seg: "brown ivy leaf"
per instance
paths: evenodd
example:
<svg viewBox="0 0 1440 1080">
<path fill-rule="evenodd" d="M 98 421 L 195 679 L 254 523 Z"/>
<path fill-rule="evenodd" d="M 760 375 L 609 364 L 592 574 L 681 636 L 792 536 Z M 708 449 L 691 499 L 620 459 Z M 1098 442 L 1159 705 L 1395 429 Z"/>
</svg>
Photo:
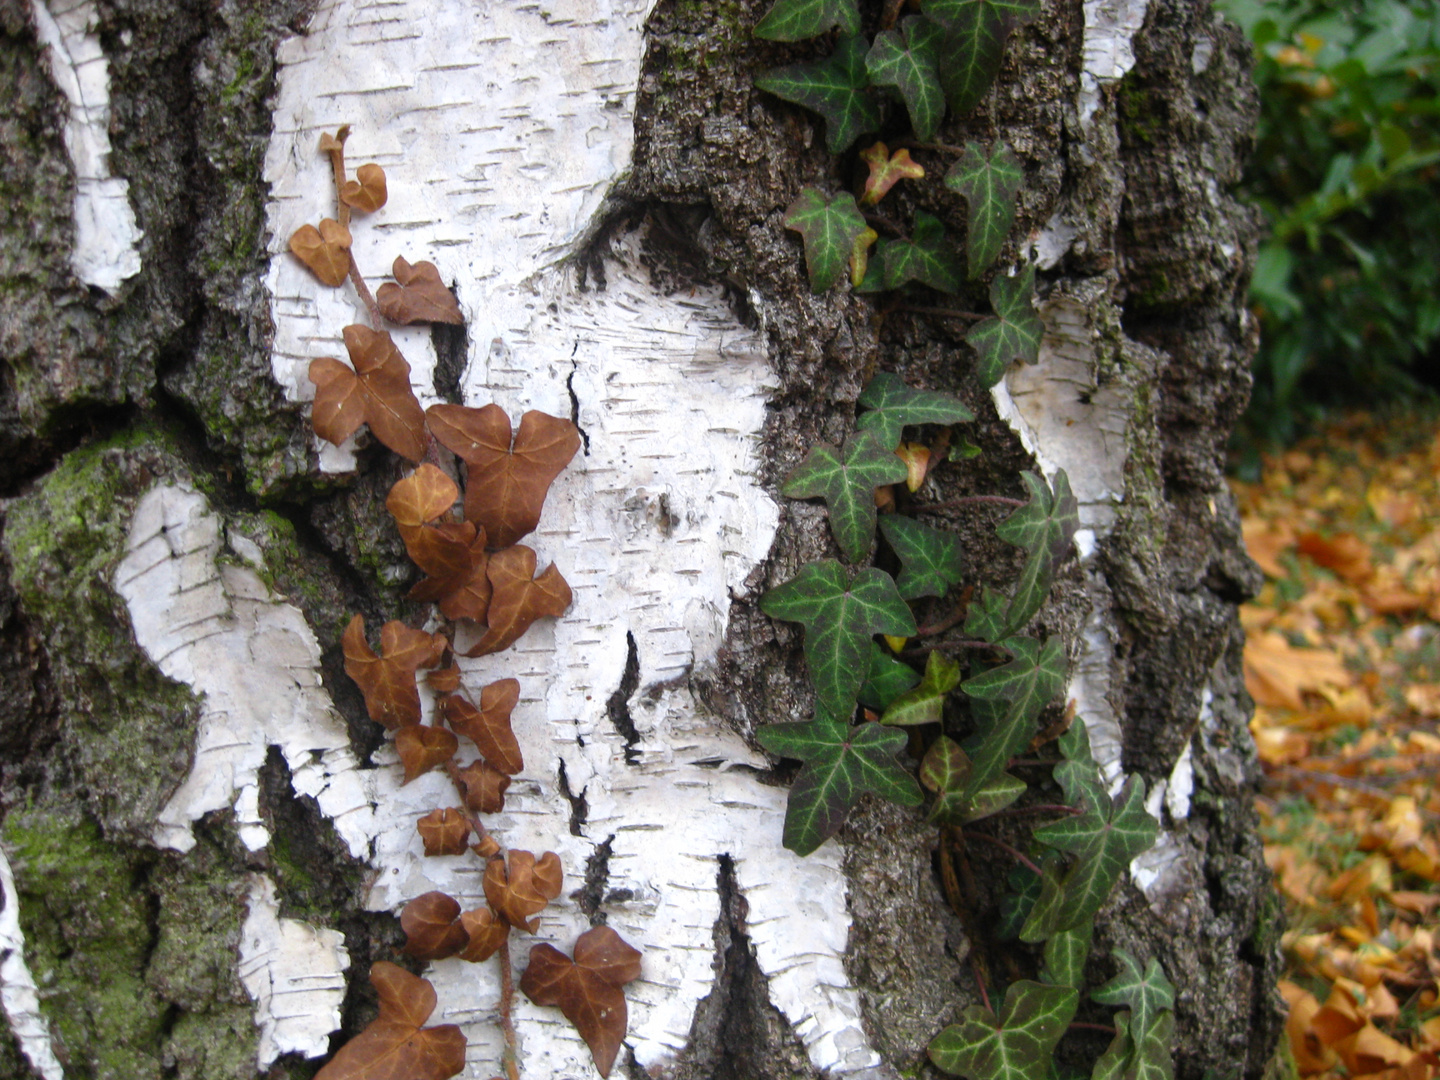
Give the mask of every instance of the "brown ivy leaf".
<svg viewBox="0 0 1440 1080">
<path fill-rule="evenodd" d="M 438 519 L 453 507 L 459 496 L 459 490 L 454 481 L 435 465 L 425 462 L 412 473 L 396 482 L 387 495 L 386 508 L 401 528 L 414 528 Z"/>
<path fill-rule="evenodd" d="M 343 146 L 350 133 L 350 124 L 341 126 L 333 136 L 327 132 L 321 134 L 318 144 L 318 148 L 321 153 L 329 154 L 338 151 L 343 151 Z"/>
<path fill-rule="evenodd" d="M 377 656 L 366 641 L 364 619 L 356 614 L 341 637 L 346 673 L 362 689 L 370 717 L 390 730 L 418 724 L 422 716 L 415 671 L 437 665 L 449 644 L 443 636 L 409 628 L 397 621 L 386 622 L 381 631 L 381 654 Z"/>
<path fill-rule="evenodd" d="M 470 848 L 473 852 L 483 858 L 489 858 L 499 853 L 501 849 L 499 843 L 490 835 L 488 834 Z"/>
<path fill-rule="evenodd" d="M 404 325 L 420 322 L 462 325 L 464 320 L 454 296 L 442 281 L 437 267 L 431 262 L 423 260 L 412 265 L 402 256 L 397 256 L 392 266 L 395 283 L 385 283 L 376 291 L 376 301 L 383 315 L 393 322 Z"/>
<path fill-rule="evenodd" d="M 412 474 L 396 482 L 387 497 L 386 507 L 395 519 L 410 557 L 429 577 L 413 586 L 408 597 L 424 602 L 437 602 L 448 619 L 485 620 L 491 593 L 487 572 L 486 533 L 470 522 L 434 522 L 450 510 L 460 493 L 453 481 L 434 465 L 425 462 Z"/>
<path fill-rule="evenodd" d="M 380 998 L 380 1015 L 357 1036 L 344 1045 L 314 1080 L 446 1080 L 464 1070 L 466 1041 L 458 1025 L 449 1024 L 428 1028 L 423 1026 L 435 1009 L 437 997 L 432 984 L 391 963 L 382 961 L 372 965 L 370 978 Z"/>
<path fill-rule="evenodd" d="M 484 892 L 491 909 L 512 925 L 522 927 L 532 934 L 538 927 L 538 919 L 531 918 L 561 893 L 563 873 L 559 857 L 553 852 L 545 852 L 538 862 L 530 851 L 511 849 L 507 860 L 493 857 L 487 865 L 483 881 Z"/>
<path fill-rule="evenodd" d="M 460 695 L 451 695 L 440 700 L 442 714 L 452 730 L 470 739 L 488 762 L 501 772 L 514 776 L 524 769 L 523 757 L 511 724 L 511 714 L 519 699 L 520 683 L 512 677 L 486 685 L 482 690 L 479 709 Z"/>
<path fill-rule="evenodd" d="M 906 486 L 912 493 L 917 491 L 924 482 L 931 463 L 931 450 L 922 444 L 903 441 L 895 453 L 905 462 L 907 470 Z"/>
<path fill-rule="evenodd" d="M 439 727 L 416 724 L 403 727 L 397 732 L 395 742 L 397 751 L 403 764 L 405 773 L 403 784 L 407 784 L 426 772 L 450 760 L 458 748 L 458 740 L 451 732 Z"/>
<path fill-rule="evenodd" d="M 368 400 L 360 381 L 351 368 L 333 357 L 321 357 L 312 361 L 308 370 L 308 378 L 317 387 L 312 409 L 312 424 L 317 435 L 339 446 L 364 423 Z"/>
<path fill-rule="evenodd" d="M 500 812 L 504 806 L 504 793 L 511 782 L 510 777 L 492 767 L 481 758 L 457 771 L 464 786 L 466 807 L 475 812 L 491 814 Z"/>
<path fill-rule="evenodd" d="M 308 223 L 303 225 L 292 234 L 289 241 L 290 250 L 324 285 L 336 287 L 344 283 L 349 273 L 349 252 L 353 239 L 347 228 L 334 219 L 322 219 L 318 229 Z"/>
<path fill-rule="evenodd" d="M 532 410 L 525 413 L 513 438 L 509 416 L 495 403 L 477 409 L 440 403 L 426 411 L 430 426 L 437 440 L 466 462 L 465 517 L 484 528 L 493 547 L 507 548 L 536 528 L 550 484 L 574 456 L 581 443 L 578 429 L 569 421 Z"/>
<path fill-rule="evenodd" d="M 406 903 L 400 917 L 401 926 L 408 938 L 402 952 L 423 960 L 439 960 L 455 955 L 465 949 L 469 941 L 469 933 L 459 921 L 462 909 L 456 900 L 443 892 L 430 891 Z"/>
<path fill-rule="evenodd" d="M 382 168 L 376 164 L 368 163 L 359 167 L 356 171 L 357 179 L 346 181 L 339 193 L 340 200 L 350 207 L 363 213 L 371 213 L 385 205 L 387 198 L 387 189 L 386 176 Z"/>
<path fill-rule="evenodd" d="M 317 435 L 338 446 L 363 423 L 368 423 L 374 436 L 389 449 L 415 462 L 424 457 L 427 441 L 423 412 L 409 385 L 409 366 L 387 333 L 378 333 L 360 325 L 345 326 L 343 335 L 354 370 L 329 356 L 312 361 L 308 374 L 317 391 L 311 419 Z"/>
<path fill-rule="evenodd" d="M 459 855 L 464 853 L 471 830 L 468 820 L 460 810 L 451 808 L 433 810 L 417 820 L 417 831 L 421 837 L 426 856 Z"/>
<path fill-rule="evenodd" d="M 533 550 L 523 545 L 516 545 L 490 555 L 487 576 L 493 590 L 486 618 L 487 628 L 481 640 L 464 655 L 472 657 L 484 655 L 505 649 L 521 637 L 533 622 L 543 617 L 557 617 L 564 614 L 573 599 L 570 587 L 553 563 L 538 577 L 534 577 L 538 558 Z"/>
<path fill-rule="evenodd" d="M 428 673 L 426 677 L 427 684 L 438 694 L 451 694 L 459 690 L 461 683 L 461 674 L 458 667 L 452 661 L 448 666 L 436 669 Z"/>
<path fill-rule="evenodd" d="M 510 928 L 509 924 L 498 918 L 487 908 L 464 912 L 460 917 L 461 923 L 468 935 L 468 944 L 459 954 L 461 959 L 472 962 L 483 962 L 495 953 L 506 942 Z"/>
<path fill-rule="evenodd" d="M 520 984 L 523 992 L 538 1006 L 558 1006 L 590 1048 L 596 1067 L 604 1077 L 609 1075 L 628 1027 L 627 1007 L 621 987 L 639 977 L 641 953 L 623 940 L 611 927 L 599 926 L 586 931 L 576 942 L 573 961 L 547 943 L 534 946 Z"/>
</svg>

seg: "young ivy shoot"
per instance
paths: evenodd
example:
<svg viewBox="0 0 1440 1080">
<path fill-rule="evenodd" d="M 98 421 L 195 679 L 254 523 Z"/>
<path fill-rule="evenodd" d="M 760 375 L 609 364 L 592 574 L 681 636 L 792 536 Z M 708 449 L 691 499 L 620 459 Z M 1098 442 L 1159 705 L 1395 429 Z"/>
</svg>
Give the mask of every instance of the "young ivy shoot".
<svg viewBox="0 0 1440 1080">
<path fill-rule="evenodd" d="M 1033 635 L 1079 528 L 1079 505 L 1065 472 L 1018 475 L 1025 500 L 986 494 L 904 508 L 929 477 L 967 459 L 951 448 L 951 427 L 974 418 L 953 395 L 915 388 L 882 369 L 862 391 L 855 431 L 841 446 L 815 445 L 781 487 L 788 498 L 825 500 L 838 559 L 813 562 L 761 597 L 761 610 L 773 619 L 799 623 L 815 702 L 812 720 L 764 725 L 755 737 L 771 753 L 803 762 L 790 791 L 783 843 L 805 856 L 837 833 L 864 792 L 926 811 L 935 826 L 942 891 L 968 931 L 979 1003 L 934 1037 L 928 1056 L 941 1070 L 973 1080 L 1025 1080 L 1058 1075 L 1061 1045 L 1080 1006 L 1096 916 L 1131 861 L 1155 842 L 1159 825 L 1144 809 L 1145 782 L 1134 776 L 1112 793 L 1092 756 L 1084 719 L 1054 707 L 1068 680 L 1067 649 L 1058 635 Z M 783 226 L 800 234 L 810 285 L 815 294 L 843 287 L 876 298 L 882 331 L 878 367 L 886 367 L 884 320 L 895 310 L 968 326 L 953 380 L 989 390 L 1017 363 L 1037 362 L 1044 327 L 1034 307 L 1035 266 L 1001 268 L 1026 182 L 1026 163 L 985 123 L 985 138 L 932 142 L 944 125 L 967 131 L 966 115 L 989 97 L 1012 34 L 1040 16 L 1040 0 L 920 0 L 863 15 L 856 0 L 778 0 L 754 28 L 757 37 L 782 43 L 822 38 L 829 55 L 766 71 L 754 80 L 759 89 L 820 116 L 829 152 L 846 156 L 862 134 L 893 130 L 902 108 L 912 131 L 894 149 L 877 141 L 843 165 L 864 177 L 854 192 L 804 186 L 784 215 Z M 1173 1077 L 1174 992 L 1155 959 L 1142 963 L 1117 948 L 1109 960 L 1121 973 L 1089 995 L 1096 1004 L 1118 1006 L 1110 1046 L 1088 1072 L 1092 1080 Z M 994 515 L 998 505 L 1009 509 L 994 533 L 1024 554 L 1019 576 L 1008 582 L 978 578 L 956 533 L 943 527 L 956 513 Z M 952 194 L 964 199 L 963 244 L 935 213 L 915 208 L 909 228 L 873 211 L 902 182 L 917 186 L 943 168 L 943 179 L 925 193 L 932 208 Z M 1013 861 L 1012 892 L 998 913 L 985 913 L 969 868 L 982 851 Z M 1020 816 L 1039 821 L 1022 851 L 985 823 Z M 1013 762 L 1028 755 L 1024 777 L 1045 766 L 1065 799 L 1041 801 Z M 991 1004 L 990 970 L 1022 971 L 1028 962 L 1036 977 L 1011 980 L 997 1014 Z M 989 963 L 993 942 L 1007 938 L 1040 948 Z M 922 627 L 914 609 L 933 611 L 937 599 L 945 615 Z M 963 311 L 933 294 L 966 297 Z"/>
<path fill-rule="evenodd" d="M 410 385 L 409 366 L 384 326 L 422 322 L 463 323 L 463 314 L 433 263 L 394 259 L 393 278 L 372 296 L 352 256 L 351 215 L 377 212 L 387 201 L 387 178 L 379 165 L 365 164 L 349 179 L 344 158 L 348 127 L 319 141 L 330 162 L 338 202 L 337 217 L 297 229 L 289 249 L 328 287 L 351 283 L 368 310 L 371 326 L 351 325 L 341 331 L 350 362 L 322 356 L 308 370 L 316 389 L 313 419 L 316 435 L 338 445 L 366 426 L 375 440 L 418 467 L 393 485 L 385 501 L 411 559 L 425 576 L 409 591 L 412 599 L 435 604 L 448 625 L 472 627 L 480 635 L 465 656 L 479 656 L 507 649 L 538 620 L 562 616 L 571 604 L 571 589 L 553 564 L 539 573 L 537 552 L 518 542 L 537 528 L 550 486 L 581 446 L 580 433 L 570 421 L 530 410 L 515 429 L 500 405 L 421 407 Z M 466 911 L 460 900 L 438 890 L 413 898 L 401 912 L 405 954 L 423 961 L 451 958 L 499 965 L 500 999 L 495 1013 L 502 1033 L 504 1080 L 520 1080 L 520 1046 L 513 1024 L 512 934 L 535 934 L 544 908 L 561 894 L 564 874 L 558 855 L 506 848 L 481 818 L 501 811 L 510 779 L 525 768 L 510 716 L 520 697 L 520 682 L 510 677 L 470 690 L 455 662 L 454 629 L 431 633 L 393 621 L 381 627 L 378 652 L 371 647 L 362 616 L 355 615 L 341 639 L 346 673 L 362 691 L 368 715 L 392 733 L 406 784 L 437 768 L 452 780 L 458 805 L 436 808 L 415 822 L 426 857 L 470 855 L 483 861 L 483 905 Z M 380 1001 L 380 1015 L 317 1073 L 317 1080 L 445 1080 L 465 1069 L 466 1038 L 456 1025 L 425 1026 L 438 1003 L 433 984 L 383 960 L 369 974 Z M 623 986 L 640 976 L 641 953 L 603 925 L 581 934 L 570 957 L 547 944 L 533 945 L 518 987 L 537 1005 L 558 1007 L 588 1045 L 601 1075 L 609 1075 L 628 1028 Z M 435 697 L 434 714 L 425 716 L 417 681 L 421 671 Z M 465 465 L 463 490 L 454 473 L 456 459 Z M 462 739 L 477 755 L 462 765 Z"/>
</svg>

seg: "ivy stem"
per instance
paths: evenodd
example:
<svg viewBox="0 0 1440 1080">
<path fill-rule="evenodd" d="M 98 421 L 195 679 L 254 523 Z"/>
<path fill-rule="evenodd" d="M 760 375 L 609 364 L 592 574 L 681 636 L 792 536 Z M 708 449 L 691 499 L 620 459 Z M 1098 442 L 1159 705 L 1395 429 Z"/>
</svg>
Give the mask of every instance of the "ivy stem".
<svg viewBox="0 0 1440 1080">
<path fill-rule="evenodd" d="M 1002 809 L 985 816 L 986 818 L 1023 816 L 1032 814 L 1047 813 L 1059 813 L 1074 816 L 1082 815 L 1084 811 L 1065 804 L 1037 804 L 1024 807 Z"/>
<path fill-rule="evenodd" d="M 512 1019 L 512 1011 L 514 995 L 514 983 L 510 952 L 510 939 L 508 933 L 505 940 L 495 954 L 500 968 L 501 984 L 501 994 L 498 1011 L 505 1047 L 502 1053 L 502 1060 L 508 1080 L 520 1080 L 517 1038 Z"/>
<path fill-rule="evenodd" d="M 961 639 L 952 641 L 937 642 L 930 648 L 945 651 L 954 651 L 970 649 L 982 649 L 1001 648 L 999 644 L 977 639 Z M 926 651 L 922 649 L 904 651 L 900 655 L 905 658 L 920 658 Z M 917 655 L 912 657 L 912 653 Z"/>
<path fill-rule="evenodd" d="M 1117 1035 L 1117 1030 L 1114 1026 L 1088 1022 L 1073 1021 L 1067 1026 L 1071 1029 L 1078 1029 L 1098 1031 L 1110 1034 L 1112 1036 Z"/>
<path fill-rule="evenodd" d="M 967 610 L 965 605 L 961 605 L 948 616 L 935 623 L 922 626 L 917 629 L 916 636 L 922 637 L 935 635 L 949 629 L 964 620 Z"/>
<path fill-rule="evenodd" d="M 349 277 L 356 290 L 366 307 L 373 328 L 378 332 L 383 332 L 383 317 L 376 301 L 364 281 L 352 252 L 347 249 L 347 254 L 349 266 Z"/>
<path fill-rule="evenodd" d="M 1024 854 L 1003 840 L 983 833 L 965 832 L 967 839 L 979 839 L 998 847 L 1005 851 L 1038 876 L 1042 874 L 1041 868 Z"/>
<path fill-rule="evenodd" d="M 961 154 L 965 152 L 963 148 L 944 143 L 928 142 L 907 138 L 896 141 L 897 146 L 902 146 L 913 149 L 918 149 L 949 153 Z"/>
<path fill-rule="evenodd" d="M 920 504 L 910 504 L 909 509 L 917 513 L 934 512 L 960 508 L 968 505 L 991 504 L 1017 508 L 1026 505 L 1025 501 L 997 495 L 971 495 L 936 503 Z"/>
<path fill-rule="evenodd" d="M 988 993 L 982 970 L 977 958 L 975 949 L 972 942 L 969 958 L 972 970 L 972 974 L 976 982 L 984 1009 L 993 1013 L 993 1008 Z"/>
<path fill-rule="evenodd" d="M 905 311 L 914 313 L 934 315 L 942 317 L 960 319 L 970 321 L 977 321 L 989 317 L 983 313 L 972 312 L 949 308 L 906 304 L 898 304 L 893 310 Z"/>
<path fill-rule="evenodd" d="M 879 226 L 890 234 L 901 237 L 907 236 L 904 229 L 898 224 L 887 217 L 873 210 L 866 210 L 863 215 L 868 223 Z"/>
<path fill-rule="evenodd" d="M 351 217 L 351 210 L 341 197 L 341 192 L 347 179 L 344 157 L 344 143 L 349 133 L 349 125 L 344 125 L 337 132 L 334 138 L 337 145 L 328 150 L 337 198 L 337 221 L 348 230 Z"/>
</svg>

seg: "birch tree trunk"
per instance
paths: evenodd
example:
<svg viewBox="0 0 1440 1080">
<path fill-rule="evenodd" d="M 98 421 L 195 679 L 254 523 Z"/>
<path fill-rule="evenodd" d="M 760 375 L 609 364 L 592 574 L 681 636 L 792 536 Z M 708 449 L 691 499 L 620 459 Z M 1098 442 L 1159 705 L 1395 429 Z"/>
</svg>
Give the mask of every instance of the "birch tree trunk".
<svg viewBox="0 0 1440 1080">
<path fill-rule="evenodd" d="M 810 715 L 798 635 L 758 614 L 758 595 L 830 549 L 820 508 L 779 499 L 778 483 L 815 441 L 844 435 L 861 385 L 880 367 L 966 399 L 980 453 L 948 482 L 964 490 L 1016 495 L 1020 469 L 1067 470 L 1082 503 L 1081 553 L 1041 620 L 1071 641 L 1071 698 L 1109 775 L 1143 774 L 1163 833 L 1101 912 L 1095 971 L 1114 946 L 1160 959 L 1178 988 L 1178 1076 L 1258 1077 L 1276 1041 L 1276 913 L 1249 806 L 1255 770 L 1235 608 L 1257 585 L 1221 473 L 1223 443 L 1247 397 L 1254 327 L 1241 302 L 1253 255 L 1254 219 L 1231 196 L 1255 115 L 1245 42 L 1200 0 L 1059 0 L 1011 40 L 997 90 L 944 141 L 1001 134 L 1025 164 L 1028 182 L 1004 258 L 1038 263 L 1046 334 L 1039 363 L 982 392 L 967 348 L 937 320 L 889 314 L 843 289 L 813 296 L 782 212 L 804 184 L 845 188 L 814 119 L 753 89 L 754 73 L 801 54 L 751 38 L 761 0 L 214 0 L 0 0 L 0 348 L 5 356 L 0 469 L 5 506 L 0 715 L 0 1077 L 300 1077 L 375 1014 L 365 972 L 403 942 L 393 913 L 432 887 L 478 902 L 479 863 L 421 857 L 414 818 L 454 799 L 439 772 L 401 788 L 397 757 L 343 673 L 338 636 L 351 614 L 421 623 L 427 611 L 401 598 L 412 572 L 383 500 L 401 470 L 383 447 L 319 445 L 309 427 L 307 366 L 362 314 L 352 290 L 325 290 L 284 252 L 291 231 L 334 211 L 319 133 L 351 124 L 350 157 L 386 168 L 391 202 L 355 228 L 355 258 L 374 288 L 396 255 L 435 261 L 467 317 L 463 331 L 398 331 L 421 402 L 497 403 L 574 418 L 585 447 L 553 491 L 533 545 L 573 583 L 575 605 L 501 655 L 464 662 L 468 687 L 513 674 L 524 687 L 515 721 L 528 766 L 492 826 L 507 844 L 559 852 L 570 878 L 537 937 L 563 946 L 602 920 L 646 951 L 620 1067 L 633 1077 L 891 1077 L 915 1069 L 929 1040 L 975 998 L 967 935 L 943 903 L 921 814 L 865 802 L 840 837 L 803 861 L 780 847 L 786 776 L 753 742 L 756 725 Z M 430 964 L 443 1021 L 464 1027 L 469 1077 L 498 1073 L 497 986 L 489 965 Z M 556 1013 L 520 1001 L 516 1015 L 527 1076 L 592 1077 L 589 1053 Z M 965 538 L 979 575 L 1002 556 L 979 522 Z"/>
</svg>

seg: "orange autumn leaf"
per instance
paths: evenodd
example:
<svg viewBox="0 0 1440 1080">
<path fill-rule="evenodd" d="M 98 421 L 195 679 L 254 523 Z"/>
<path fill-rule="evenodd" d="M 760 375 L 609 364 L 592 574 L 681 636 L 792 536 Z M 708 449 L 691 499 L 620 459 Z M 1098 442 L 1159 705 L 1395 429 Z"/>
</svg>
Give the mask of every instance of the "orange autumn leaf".
<svg viewBox="0 0 1440 1080">
<path fill-rule="evenodd" d="M 428 323 L 463 324 L 464 319 L 453 294 L 443 283 L 438 269 L 433 263 L 423 260 L 412 265 L 402 256 L 397 256 L 392 266 L 392 274 L 396 281 L 381 285 L 376 293 L 376 301 L 384 317 L 398 324 Z"/>
<path fill-rule="evenodd" d="M 538 927 L 538 919 L 532 918 L 561 893 L 563 873 L 559 857 L 553 852 L 545 852 L 537 862 L 532 852 L 511 848 L 506 859 L 492 858 L 487 865 L 483 881 L 484 893 L 491 908 L 513 926 L 522 927 L 532 934 Z"/>
<path fill-rule="evenodd" d="M 402 784 L 407 784 L 426 772 L 449 761 L 458 748 L 458 740 L 454 734 L 442 728 L 416 724 L 403 727 L 396 733 L 396 748 L 404 767 L 404 779 Z"/>
<path fill-rule="evenodd" d="M 341 637 L 346 674 L 361 688 L 370 717 L 390 730 L 420 723 L 421 711 L 416 675 L 417 669 L 435 667 L 449 645 L 444 636 L 411 629 L 398 621 L 387 622 L 381 629 L 381 652 L 378 656 L 366 642 L 364 618 L 356 614 Z"/>
<path fill-rule="evenodd" d="M 343 329 L 343 336 L 353 369 L 331 357 L 320 357 L 310 364 L 308 376 L 317 389 L 311 417 L 317 435 L 338 446 L 365 423 L 384 446 L 415 463 L 424 458 L 427 442 L 424 413 L 411 388 L 409 378 L 410 369 L 388 333 L 378 333 L 358 324 Z"/>
<path fill-rule="evenodd" d="M 1266 574 L 1277 579 L 1285 579 L 1288 575 L 1286 569 L 1279 561 L 1280 554 L 1294 546 L 1294 534 L 1284 527 L 1248 518 L 1242 522 L 1243 538 L 1247 552 Z"/>
<path fill-rule="evenodd" d="M 461 910 L 459 903 L 444 892 L 430 891 L 408 902 L 402 911 L 400 921 L 407 938 L 403 953 L 424 960 L 440 960 L 455 955 L 468 945 L 469 935 L 460 920 Z"/>
<path fill-rule="evenodd" d="M 424 1027 L 438 1003 L 434 987 L 426 980 L 413 975 L 394 964 L 382 960 L 371 967 L 370 979 L 380 997 L 380 1014 L 361 1033 L 344 1045 L 316 1076 L 314 1080 L 446 1080 L 464 1070 L 466 1040 L 459 1027 L 452 1024 Z"/>
<path fill-rule="evenodd" d="M 1244 652 L 1244 665 L 1246 688 L 1257 704 L 1298 710 L 1303 708 L 1303 694 L 1326 686 L 1347 687 L 1354 681 L 1338 654 L 1330 650 L 1294 647 L 1280 634 L 1272 632 L 1249 633 Z"/>
<path fill-rule="evenodd" d="M 524 769 L 523 757 L 511 724 L 511 714 L 519 699 L 520 685 L 516 679 L 503 679 L 483 687 L 479 709 L 461 695 L 450 695 L 440 700 L 439 705 L 446 722 L 457 733 L 470 739 L 485 759 L 495 768 L 504 773 L 515 775 Z"/>
<path fill-rule="evenodd" d="M 573 595 L 564 578 L 553 564 L 536 577 L 537 556 L 533 550 L 523 545 L 516 545 L 490 555 L 487 573 L 492 593 L 486 618 L 487 628 L 480 641 L 464 654 L 470 658 L 503 650 L 520 638 L 533 623 L 542 617 L 558 617 L 568 611 Z"/>
<path fill-rule="evenodd" d="M 436 439 L 466 463 L 465 517 L 484 529 L 492 546 L 506 549 L 537 527 L 549 487 L 582 445 L 578 429 L 569 421 L 532 410 L 525 413 L 513 438 L 509 417 L 498 405 L 490 404 L 478 409 L 446 404 L 432 405 L 426 414 Z"/>
<path fill-rule="evenodd" d="M 1327 539 L 1314 532 L 1306 532 L 1297 539 L 1297 550 L 1321 566 L 1332 571 L 1344 580 L 1352 584 L 1360 584 L 1372 577 L 1373 569 L 1369 546 L 1352 533 L 1339 533 Z"/>
<path fill-rule="evenodd" d="M 331 287 L 339 287 L 349 275 L 350 250 L 353 241 L 348 229 L 335 220 L 327 218 L 322 220 L 318 229 L 307 223 L 295 231 L 289 239 L 289 250 L 324 284 Z"/>
<path fill-rule="evenodd" d="M 618 933 L 606 925 L 587 930 L 576 942 L 573 960 L 546 943 L 534 946 L 520 985 L 523 992 L 537 1005 L 559 1007 L 588 1045 L 597 1068 L 603 1077 L 609 1075 L 628 1027 L 627 1007 L 622 987 L 641 975 L 641 953 L 623 940 Z"/>
<path fill-rule="evenodd" d="M 1292 983 L 1282 979 L 1279 988 L 1289 1007 L 1286 1030 L 1298 1071 L 1302 1075 L 1312 1075 L 1323 1071 L 1336 1061 L 1335 1055 L 1321 1040 L 1312 1027 L 1313 1018 L 1322 1007 L 1313 995 Z"/>
</svg>

